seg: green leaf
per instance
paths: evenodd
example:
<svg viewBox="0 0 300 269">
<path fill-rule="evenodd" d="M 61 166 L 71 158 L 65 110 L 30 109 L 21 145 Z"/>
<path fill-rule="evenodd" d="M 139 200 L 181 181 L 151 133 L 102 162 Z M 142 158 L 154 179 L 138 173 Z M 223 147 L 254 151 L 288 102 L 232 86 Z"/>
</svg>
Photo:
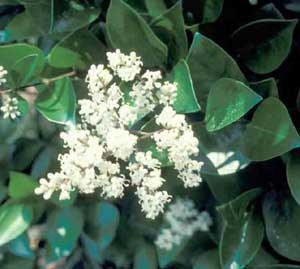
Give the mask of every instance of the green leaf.
<svg viewBox="0 0 300 269">
<path fill-rule="evenodd" d="M 61 258 L 70 255 L 76 245 L 81 232 L 83 227 L 83 216 L 81 212 L 78 208 L 73 207 L 69 207 L 63 209 L 52 212 L 49 216 L 47 222 L 48 229 L 47 234 L 47 239 L 55 253 L 56 259 L 60 259 Z"/>
<path fill-rule="evenodd" d="M 26 233 L 24 233 L 12 241 L 10 242 L 9 246 L 10 252 L 17 256 L 31 259 L 35 257 L 35 255 L 33 251 L 31 250 L 30 245 L 29 239 Z"/>
<path fill-rule="evenodd" d="M 278 99 L 279 95 L 278 90 L 276 82 L 274 78 L 269 78 L 261 81 L 255 82 L 250 83 L 250 87 L 258 94 L 262 96 L 263 98 L 272 97 L 277 97 Z"/>
<path fill-rule="evenodd" d="M 158 17 L 151 23 L 151 26 L 158 35 L 168 46 L 172 59 L 176 62 L 180 59 L 186 57 L 188 50 L 188 42 L 187 37 L 185 31 L 184 21 L 182 7 L 182 3 L 183 2 L 179 1 Z"/>
<path fill-rule="evenodd" d="M 127 4 L 120 0 L 112 0 L 107 13 L 106 22 L 107 32 L 113 47 L 118 48 L 125 53 L 129 53 L 131 51 L 135 51 L 138 55 L 142 57 L 145 66 L 149 67 L 161 65 L 167 61 L 168 50 L 165 44 L 162 43 L 139 14 Z"/>
<path fill-rule="evenodd" d="M 55 81 L 54 88 L 51 87 L 52 85 L 49 86 L 42 91 L 36 101 L 35 105 L 38 111 L 46 118 L 50 121 L 58 123 L 69 123 L 67 122 L 75 123 L 76 99 L 76 97 L 71 79 L 69 78 L 65 78 Z"/>
<path fill-rule="evenodd" d="M 262 221 L 256 216 L 250 213 L 244 223 L 237 227 L 236 226 L 232 227 L 226 225 L 222 235 L 220 246 L 220 253 L 221 263 L 224 269 L 233 269 L 231 268 L 241 269 L 251 262 L 260 248 L 264 235 L 264 227 Z"/>
<path fill-rule="evenodd" d="M 300 3 L 296 0 L 289 0 L 284 2 L 287 2 L 284 5 L 285 8 L 290 11 L 296 12 L 300 12 Z"/>
<path fill-rule="evenodd" d="M 167 10 L 167 7 L 164 1 L 165 0 L 145 0 L 145 2 L 147 9 L 149 13 L 152 17 L 157 17 L 163 13 Z"/>
<path fill-rule="evenodd" d="M 237 52 L 248 68 L 252 71 L 259 74 L 264 74 L 269 73 L 277 69 L 281 65 L 288 55 L 292 44 L 293 32 L 298 21 L 298 20 L 264 19 L 252 22 L 243 26 L 234 32 L 232 36 L 233 42 Z"/>
<path fill-rule="evenodd" d="M 258 95 L 251 89 L 243 83 L 232 79 L 226 78 L 222 78 L 213 84 L 209 93 L 207 101 L 206 114 L 205 118 L 207 130 L 211 132 L 221 129 L 230 124 L 236 121 L 246 114 L 253 107 L 262 100 L 262 97 Z"/>
<path fill-rule="evenodd" d="M 135 252 L 134 259 L 134 264 L 133 268 L 136 269 L 157 269 L 158 267 L 156 253 L 155 248 L 153 245 L 146 243 L 142 243 L 140 244 L 139 244 Z"/>
<path fill-rule="evenodd" d="M 204 253 L 197 257 L 195 262 L 193 266 L 193 269 L 221 269 L 220 264 L 219 258 L 219 254 L 218 249 L 213 249 Z"/>
<path fill-rule="evenodd" d="M 200 106 L 197 101 L 193 86 L 193 84 L 189 70 L 189 68 L 185 60 L 181 60 L 174 68 L 171 73 L 170 76 L 170 81 L 176 82 L 177 86 L 177 94 L 176 99 L 173 105 L 173 106 L 178 113 L 191 113 L 200 111 Z"/>
<path fill-rule="evenodd" d="M 264 161 L 281 155 L 295 148 L 300 147 L 300 138 L 291 120 L 287 110 L 283 103 L 278 99 L 273 97 L 269 97 L 262 102 L 254 113 L 252 120 L 247 126 L 246 130 L 241 139 L 240 151 L 248 158 L 255 161 Z"/>
<path fill-rule="evenodd" d="M 105 202 L 101 202 L 88 209 L 87 219 L 88 221 L 90 234 L 92 238 L 96 241 L 99 246 L 100 250 L 102 251 L 108 247 L 112 242 L 116 235 L 116 234 L 120 219 L 120 214 L 117 208 L 112 204 Z"/>
<path fill-rule="evenodd" d="M 211 86 L 218 80 L 225 77 L 235 79 L 244 83 L 246 80 L 243 74 L 240 70 L 237 64 L 230 55 L 227 54 L 224 50 L 211 40 L 204 36 L 198 33 L 196 33 L 187 58 L 187 62 L 189 66 L 191 74 L 192 79 L 194 84 L 195 91 L 198 101 L 202 108 L 206 108 L 207 99 Z"/>
<path fill-rule="evenodd" d="M 201 19 L 202 19 L 201 23 L 210 23 L 214 22 L 218 19 L 221 14 L 223 8 L 223 4 L 224 0 L 205 0 L 200 2 L 200 7 Z"/>
<path fill-rule="evenodd" d="M 39 55 L 37 54 L 34 54 L 26 56 L 25 57 L 17 61 L 14 65 L 11 70 L 11 75 L 13 78 L 13 83 L 15 87 L 18 87 L 26 85 L 33 80 L 40 74 L 42 70 L 37 70 L 38 63 L 39 59 Z"/>
<path fill-rule="evenodd" d="M 234 174 L 243 169 L 248 165 L 250 161 L 242 154 L 236 149 L 236 146 L 239 142 L 242 134 L 244 130 L 244 125 L 240 123 L 235 123 L 234 125 L 230 125 L 226 127 L 221 130 L 214 132 L 208 132 L 206 127 L 204 123 L 198 123 L 192 125 L 193 130 L 195 135 L 199 141 L 199 147 L 202 153 L 203 152 L 213 165 L 215 169 L 210 169 L 210 166 L 205 166 L 201 169 L 202 174 L 216 175 L 225 175 Z"/>
<path fill-rule="evenodd" d="M 31 208 L 23 204 L 13 204 L 11 205 L 3 205 L 0 209 L 0 246 L 5 244 L 21 235 L 29 226 L 32 219 L 32 212 Z"/>
<path fill-rule="evenodd" d="M 245 213 L 250 204 L 251 204 L 261 195 L 262 191 L 260 188 L 256 188 L 250 190 L 243 193 L 233 200 L 227 203 L 217 207 L 218 212 L 222 215 L 224 219 L 225 219 L 228 226 L 234 226 L 240 224 L 243 219 L 245 215 Z"/>
<path fill-rule="evenodd" d="M 288 161 L 287 168 L 287 178 L 289 187 L 292 195 L 296 202 L 300 205 L 300 158 L 299 154 L 292 154 L 289 159 Z"/>
<path fill-rule="evenodd" d="M 273 265 L 277 263 L 277 260 L 270 254 L 263 250 L 265 249 L 261 248 L 258 252 L 255 257 L 247 267 L 248 268 L 260 268 L 262 269 L 269 266 Z"/>
<path fill-rule="evenodd" d="M 13 87 L 15 86 L 11 72 L 16 72 L 21 75 L 21 79 L 25 81 L 32 79 L 36 76 L 41 73 L 43 69 L 45 64 L 44 55 L 42 51 L 38 48 L 34 46 L 21 43 L 16 44 L 6 45 L 0 46 L 0 58 L 1 64 L 8 72 L 8 80 Z M 34 60 L 31 59 L 34 55 Z"/>
<path fill-rule="evenodd" d="M 75 67 L 73 68 L 85 69 L 92 64 L 98 63 L 102 63 L 106 61 L 106 47 L 97 39 L 95 35 L 85 29 L 84 29 L 69 35 L 63 39 L 53 47 L 48 56 L 48 60 L 50 65 L 56 68 L 68 68 Z"/>
<path fill-rule="evenodd" d="M 265 198 L 263 202 L 263 215 L 266 228 L 266 234 L 269 242 L 274 250 L 281 255 L 295 261 L 300 261 L 299 253 L 300 251 L 300 235 L 298 231 L 300 215 L 300 208 L 299 206 L 290 195 L 289 193 L 277 192 L 273 191 L 268 193 Z"/>
<path fill-rule="evenodd" d="M 12 171 L 10 173 L 10 178 L 8 192 L 10 196 L 11 197 L 17 199 L 25 198 L 29 196 L 34 193 L 34 189 L 38 186 L 38 183 L 31 178 L 31 177 L 26 174 L 21 173 Z"/>
</svg>

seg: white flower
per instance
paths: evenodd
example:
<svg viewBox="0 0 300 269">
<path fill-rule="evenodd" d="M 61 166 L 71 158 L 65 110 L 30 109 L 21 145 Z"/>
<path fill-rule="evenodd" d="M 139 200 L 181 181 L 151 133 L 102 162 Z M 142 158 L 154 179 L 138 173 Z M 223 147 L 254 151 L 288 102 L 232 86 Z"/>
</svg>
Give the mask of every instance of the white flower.
<svg viewBox="0 0 300 269">
<path fill-rule="evenodd" d="M 162 75 L 160 71 L 146 70 L 143 74 L 142 69 L 143 64 L 140 58 L 132 51 L 128 56 L 117 50 L 107 53 L 108 65 L 92 65 L 86 77 L 88 85 L 88 98 L 79 101 L 79 110 L 80 120 L 78 124 L 61 133 L 61 137 L 64 142 L 65 152 L 59 155 L 60 169 L 58 173 L 49 173 L 46 179 L 40 179 L 40 185 L 35 191 L 46 199 L 50 198 L 53 192 L 57 191 L 61 200 L 70 199 L 71 192 L 75 190 L 81 193 L 88 194 L 97 192 L 104 197 L 116 199 L 123 196 L 128 186 L 134 187 L 142 210 L 148 218 L 153 219 L 163 212 L 165 207 L 171 200 L 171 195 L 163 189 L 165 182 L 160 161 L 152 156 L 151 151 L 144 152 L 138 151 L 141 140 L 146 137 L 155 141 L 157 150 L 164 150 L 178 172 L 178 178 L 182 180 L 185 187 L 197 187 L 201 181 L 200 172 L 202 163 L 194 159 L 198 152 L 198 142 L 186 120 L 184 115 L 179 115 L 171 106 L 175 100 L 177 91 L 176 84 L 168 82 L 162 83 Z M 161 106 L 164 107 L 155 120 L 161 129 L 148 135 L 131 127 L 135 122 Z M 125 168 L 129 172 L 129 178 L 125 177 Z M 176 237 L 178 243 L 180 237 Z"/>
<path fill-rule="evenodd" d="M 116 158 L 119 158 L 126 161 L 133 152 L 137 142 L 137 138 L 135 135 L 131 134 L 126 130 L 118 128 L 120 129 L 111 128 L 107 134 L 106 140 L 107 148 Z"/>
<path fill-rule="evenodd" d="M 121 53 L 120 50 L 117 49 L 114 53 L 108 52 L 107 55 L 109 66 L 120 79 L 124 81 L 131 81 L 135 79 L 136 75 L 137 75 L 141 72 L 141 68 L 143 64 L 140 57 L 137 56 L 135 52 L 131 52 L 130 55 L 126 55 Z"/>
<path fill-rule="evenodd" d="M 160 103 L 166 105 L 171 105 L 175 102 L 177 94 L 177 84 L 175 83 L 171 83 L 167 81 L 162 85 L 157 93 L 158 98 Z"/>
<path fill-rule="evenodd" d="M 87 84 L 88 82 L 88 87 L 89 89 L 92 93 L 95 92 L 99 91 L 107 86 L 111 81 L 113 77 L 110 73 L 109 70 L 105 69 L 103 65 L 99 64 L 101 65 L 95 66 L 97 65 L 92 65 L 89 70 L 86 79 Z"/>
<path fill-rule="evenodd" d="M 170 205 L 168 210 L 165 214 L 165 219 L 169 228 L 163 228 L 157 238 L 155 243 L 158 247 L 162 249 L 171 250 L 175 245 L 179 245 L 183 240 L 191 237 L 194 233 L 198 231 L 207 232 L 212 224 L 212 220 L 208 212 L 204 211 L 200 213 L 196 208 L 192 200 L 188 199 L 182 199 L 180 198 Z"/>
<path fill-rule="evenodd" d="M 8 81 L 6 79 L 5 77 L 7 74 L 8 73 L 7 70 L 5 70 L 3 66 L 0 66 L 0 86 Z"/>
<path fill-rule="evenodd" d="M 14 120 L 21 115 L 21 113 L 18 106 L 19 102 L 17 98 L 15 97 L 11 97 L 10 95 L 6 94 L 2 94 L 2 105 L 0 109 L 3 113 L 3 117 L 4 119 L 9 118 L 13 120 Z"/>
</svg>

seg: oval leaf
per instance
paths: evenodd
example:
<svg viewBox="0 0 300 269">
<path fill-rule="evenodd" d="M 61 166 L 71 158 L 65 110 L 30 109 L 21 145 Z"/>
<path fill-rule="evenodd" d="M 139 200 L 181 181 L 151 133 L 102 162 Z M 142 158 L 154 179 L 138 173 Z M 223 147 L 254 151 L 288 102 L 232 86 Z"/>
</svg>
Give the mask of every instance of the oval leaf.
<svg viewBox="0 0 300 269">
<path fill-rule="evenodd" d="M 168 50 L 166 46 L 153 32 L 142 17 L 132 8 L 121 0 L 112 0 L 107 13 L 107 21 L 106 25 L 109 38 L 114 47 L 119 49 L 126 53 L 134 51 L 140 56 L 141 56 L 146 66 L 155 66 L 160 65 L 166 62 Z"/>
<path fill-rule="evenodd" d="M 232 57 L 228 54 L 220 47 L 210 39 L 198 33 L 196 33 L 187 58 L 187 62 L 189 66 L 192 78 L 194 85 L 195 91 L 198 101 L 202 108 L 206 107 L 207 98 L 211 87 L 215 82 L 221 78 L 225 77 L 235 79 L 242 82 L 246 80 L 243 74 L 240 70 L 237 64 Z"/>
<path fill-rule="evenodd" d="M 76 99 L 76 97 L 71 79 L 69 78 L 64 78 L 59 80 L 55 81 L 54 85 L 51 87 L 51 85 L 43 90 L 36 101 L 35 105 L 38 111 L 46 118 L 50 121 L 58 123 L 75 123 Z"/>
<path fill-rule="evenodd" d="M 0 246 L 16 238 L 24 232 L 29 226 L 32 219 L 32 210 L 28 206 L 21 204 L 16 204 L 14 205 L 5 205 L 0 208 Z"/>
<path fill-rule="evenodd" d="M 226 78 L 222 78 L 212 85 L 211 89 L 208 96 L 205 119 L 206 123 L 207 130 L 211 132 L 221 129 L 239 119 L 258 103 L 262 100 L 261 96 L 257 94 L 251 89 L 243 83 L 232 79 Z"/>
<path fill-rule="evenodd" d="M 288 184 L 293 197 L 298 204 L 300 205 L 300 157 L 298 153 L 297 155 L 293 155 L 289 158 L 287 166 L 287 174 Z"/>
<path fill-rule="evenodd" d="M 8 192 L 10 196 L 11 197 L 17 199 L 25 198 L 34 193 L 34 189 L 38 186 L 38 183 L 35 181 L 29 176 L 25 174 L 17 172 L 11 171 L 10 174 L 10 178 Z"/>
<path fill-rule="evenodd" d="M 300 146 L 300 138 L 293 124 L 286 108 L 282 102 L 278 99 L 273 97 L 269 97 L 262 102 L 254 114 L 251 122 L 247 125 L 246 130 L 241 139 L 240 151 L 248 158 L 255 161 L 262 161 L 274 158 Z"/>
<path fill-rule="evenodd" d="M 270 73 L 279 67 L 289 54 L 292 43 L 293 33 L 298 20 L 261 19 L 263 20 L 255 21 L 243 26 L 233 33 L 232 38 L 233 38 L 233 42 L 237 52 L 250 70 L 256 73 L 263 74 Z"/>
</svg>

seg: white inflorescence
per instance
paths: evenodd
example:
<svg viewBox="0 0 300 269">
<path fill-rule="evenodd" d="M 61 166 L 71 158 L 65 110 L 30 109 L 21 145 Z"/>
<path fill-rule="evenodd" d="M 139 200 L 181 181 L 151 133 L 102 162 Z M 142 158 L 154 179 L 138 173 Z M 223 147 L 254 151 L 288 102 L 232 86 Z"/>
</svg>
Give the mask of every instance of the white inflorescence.
<svg viewBox="0 0 300 269">
<path fill-rule="evenodd" d="M 194 204 L 192 200 L 188 199 L 184 199 L 178 198 L 174 203 L 170 205 L 169 210 L 165 213 L 165 217 L 168 227 L 162 229 L 155 242 L 155 243 L 159 248 L 167 250 L 171 250 L 175 245 L 179 245 L 184 239 L 189 238 L 197 231 L 207 232 L 212 224 L 212 219 L 207 211 L 200 212 L 196 209 Z"/>
<path fill-rule="evenodd" d="M 77 190 L 82 193 L 92 193 L 99 190 L 104 197 L 111 198 L 123 197 L 126 186 L 134 186 L 143 211 L 148 218 L 154 219 L 159 213 L 163 212 L 165 204 L 171 201 L 171 196 L 162 189 L 165 180 L 162 176 L 162 170 L 160 161 L 152 156 L 152 152 L 138 150 L 137 144 L 141 139 L 145 139 L 145 132 L 133 131 L 129 128 L 133 123 L 159 106 L 164 107 L 155 120 L 162 128 L 155 133 L 147 133 L 147 139 L 152 138 L 159 150 L 165 150 L 183 182 L 185 187 L 196 187 L 201 182 L 200 171 L 202 163 L 193 159 L 198 153 L 198 141 L 194 136 L 191 128 L 187 123 L 184 116 L 176 113 L 172 107 L 175 100 L 177 91 L 176 84 L 163 81 L 161 72 L 146 70 L 142 72 L 143 64 L 140 58 L 133 51 L 128 55 L 122 54 L 119 50 L 107 53 L 108 65 L 92 65 L 86 77 L 90 98 L 79 101 L 80 124 L 61 134 L 67 153 L 59 155 L 59 159 L 61 168 L 59 172 L 48 174 L 48 179 L 41 179 L 39 187 L 35 190 L 36 194 L 40 194 L 48 200 L 55 191 L 60 191 L 60 199 L 69 199 L 72 191 Z"/>
<path fill-rule="evenodd" d="M 0 66 L 0 86 L 5 83 L 7 82 L 5 81 L 7 81 L 5 77 L 7 74 L 8 73 L 7 70 L 5 70 L 3 66 Z"/>
<path fill-rule="evenodd" d="M 18 117 L 19 117 L 21 113 L 20 112 L 18 106 L 19 103 L 17 98 L 16 97 L 12 97 L 8 94 L 2 94 L 2 105 L 0 108 L 0 109 L 3 113 L 3 117 L 4 119 L 9 118 L 12 120 L 14 120 Z"/>
</svg>

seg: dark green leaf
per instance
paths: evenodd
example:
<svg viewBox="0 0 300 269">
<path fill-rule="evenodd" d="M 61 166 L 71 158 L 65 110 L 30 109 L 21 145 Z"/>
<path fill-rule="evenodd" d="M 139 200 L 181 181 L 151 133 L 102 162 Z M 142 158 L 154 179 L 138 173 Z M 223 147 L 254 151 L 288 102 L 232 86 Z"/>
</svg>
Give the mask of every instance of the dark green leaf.
<svg viewBox="0 0 300 269">
<path fill-rule="evenodd" d="M 246 157 L 252 160 L 259 161 L 267 160 L 283 154 L 295 148 L 300 147 L 300 138 L 291 120 L 287 110 L 283 103 L 278 99 L 273 97 L 269 97 L 262 102 L 257 109 L 254 114 L 251 122 L 248 124 L 245 132 L 241 139 L 241 143 L 240 150 Z"/>
<path fill-rule="evenodd" d="M 173 105 L 173 106 L 178 113 L 190 113 L 197 112 L 200 110 L 200 106 L 197 101 L 193 86 L 193 84 L 187 63 L 183 60 L 181 60 L 174 68 L 171 74 L 170 75 L 170 80 L 176 83 L 177 85 L 177 94 L 176 99 Z"/>
<path fill-rule="evenodd" d="M 180 59 L 186 57 L 188 50 L 188 44 L 187 37 L 185 31 L 184 21 L 181 1 L 179 1 L 164 13 L 162 14 L 151 23 L 152 27 L 166 44 L 168 44 L 169 50 L 169 54 L 170 52 L 172 58 L 176 63 Z"/>
<path fill-rule="evenodd" d="M 274 78 L 269 78 L 261 81 L 255 82 L 250 83 L 250 86 L 253 90 L 264 98 L 271 97 L 271 96 L 279 98 L 278 90 L 276 82 Z"/>
<path fill-rule="evenodd" d="M 83 227 L 83 216 L 81 212 L 78 208 L 72 207 L 68 207 L 70 208 L 66 208 L 52 212 L 48 218 L 47 223 L 48 228 L 47 235 L 47 239 L 55 253 L 56 258 L 59 259 L 65 256 L 68 256 L 72 252 L 76 245 L 78 239 Z"/>
<path fill-rule="evenodd" d="M 235 47 L 237 52 L 250 70 L 257 73 L 262 74 L 270 73 L 278 68 L 283 62 L 289 54 L 292 42 L 293 32 L 298 20 L 263 19 L 261 20 L 255 21 L 243 26 L 234 32 L 232 36 Z"/>
<path fill-rule="evenodd" d="M 156 253 L 154 246 L 150 244 L 146 243 L 141 243 L 136 250 L 134 258 L 134 264 L 133 268 L 136 269 L 157 269 L 158 267 Z"/>
<path fill-rule="evenodd" d="M 218 249 L 213 249 L 204 253 L 197 257 L 195 262 L 193 266 L 193 269 L 221 269 L 220 264 L 219 258 L 219 254 Z"/>
<path fill-rule="evenodd" d="M 232 79 L 226 78 L 222 78 L 212 85 L 211 89 L 208 96 L 205 119 L 206 123 L 207 130 L 211 132 L 221 129 L 239 119 L 258 103 L 262 100 L 262 97 L 258 95 L 251 89 L 243 83 Z"/>
<path fill-rule="evenodd" d="M 218 212 L 221 213 L 221 214 L 226 221 L 229 226 L 239 225 L 245 216 L 246 211 L 249 206 L 249 205 L 253 203 L 257 197 L 261 195 L 262 191 L 260 188 L 256 188 L 250 190 L 243 193 L 233 200 L 228 203 L 222 205 L 217 207 Z"/>
<path fill-rule="evenodd" d="M 233 269 L 231 268 L 241 269 L 251 262 L 260 248 L 264 235 L 264 227 L 262 221 L 256 216 L 250 213 L 244 223 L 237 227 L 225 226 L 220 245 L 220 252 L 221 262 L 224 269 Z"/>
<path fill-rule="evenodd" d="M 295 261 L 300 261 L 299 253 L 300 251 L 300 235 L 298 231 L 299 222 L 300 216 L 300 207 L 289 194 L 281 193 L 272 192 L 268 193 L 264 200 L 263 205 L 263 212 L 264 220 L 266 228 L 266 232 L 268 240 L 274 250 L 281 255 Z"/>
<path fill-rule="evenodd" d="M 36 107 L 41 114 L 46 118 L 51 121 L 59 123 L 69 123 L 67 122 L 75 123 L 76 99 L 76 97 L 71 79 L 69 78 L 65 78 L 55 81 L 54 85 L 50 85 L 42 91 L 35 103 Z"/>
<path fill-rule="evenodd" d="M 166 62 L 168 52 L 167 48 L 153 32 L 141 16 L 127 4 L 120 0 L 112 0 L 107 15 L 107 32 L 113 47 L 117 48 L 126 53 L 134 51 L 140 56 L 147 67 L 158 66 Z"/>
<path fill-rule="evenodd" d="M 164 1 L 165 0 L 145 0 L 145 3 L 149 13 L 152 17 L 157 17 L 163 13 L 167 10 L 167 7 Z"/>
<path fill-rule="evenodd" d="M 11 197 L 17 199 L 25 198 L 34 193 L 34 189 L 38 186 L 38 183 L 31 178 L 31 177 L 26 174 L 21 173 L 12 171 L 10 173 L 10 178 L 8 192 L 10 196 Z"/>
<path fill-rule="evenodd" d="M 10 251 L 15 255 L 21 257 L 32 259 L 35 255 L 33 251 L 32 251 L 30 247 L 30 243 L 28 237 L 26 233 L 24 233 L 12 241 L 10 242 L 9 247 Z"/>
<path fill-rule="evenodd" d="M 187 58 L 187 62 L 190 68 L 192 78 L 194 85 L 195 91 L 198 101 L 202 108 L 206 108 L 207 99 L 211 86 L 218 80 L 225 77 L 235 79 L 244 83 L 246 79 L 236 63 L 231 56 L 227 54 L 224 50 L 211 40 L 200 34 L 196 33 Z"/>
<path fill-rule="evenodd" d="M 48 60 L 50 65 L 56 68 L 68 68 L 73 67 L 81 69 L 85 69 L 92 64 L 103 63 L 106 59 L 106 47 L 97 39 L 95 35 L 88 31 L 84 29 L 71 34 L 66 37 L 53 47 L 48 56 Z"/>
<path fill-rule="evenodd" d="M 202 21 L 200 22 L 205 23 L 211 23 L 216 21 L 221 14 L 223 8 L 223 4 L 224 0 L 205 0 L 200 2 L 200 9 Z"/>
<path fill-rule="evenodd" d="M 15 204 L 13 205 L 3 205 L 0 209 L 0 246 L 5 244 L 10 241 L 16 238 L 24 232 L 29 226 L 32 219 L 32 210 L 28 206 L 21 204 Z"/>
<path fill-rule="evenodd" d="M 288 161 L 287 168 L 287 177 L 290 190 L 293 197 L 300 206 L 300 158 L 299 154 L 295 154 L 291 155 Z"/>
<path fill-rule="evenodd" d="M 119 223 L 120 215 L 118 209 L 112 204 L 106 202 L 102 202 L 97 204 L 93 207 L 89 208 L 88 215 L 88 219 L 90 227 L 90 232 L 91 236 L 97 243 L 101 251 L 107 248 L 111 243 L 115 237 Z"/>
</svg>

